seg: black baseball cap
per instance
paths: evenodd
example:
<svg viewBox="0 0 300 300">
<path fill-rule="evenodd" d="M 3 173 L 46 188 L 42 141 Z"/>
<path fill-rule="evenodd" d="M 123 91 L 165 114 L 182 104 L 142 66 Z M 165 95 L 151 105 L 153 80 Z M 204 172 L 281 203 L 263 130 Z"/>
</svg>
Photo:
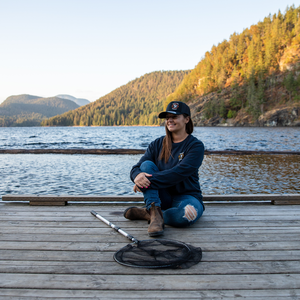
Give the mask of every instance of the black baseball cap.
<svg viewBox="0 0 300 300">
<path fill-rule="evenodd" d="M 167 113 L 178 115 L 182 114 L 186 114 L 186 115 L 190 116 L 190 109 L 188 105 L 182 102 L 178 101 L 173 101 L 168 104 L 166 111 L 160 113 L 158 117 L 161 118 L 166 118 Z"/>
</svg>

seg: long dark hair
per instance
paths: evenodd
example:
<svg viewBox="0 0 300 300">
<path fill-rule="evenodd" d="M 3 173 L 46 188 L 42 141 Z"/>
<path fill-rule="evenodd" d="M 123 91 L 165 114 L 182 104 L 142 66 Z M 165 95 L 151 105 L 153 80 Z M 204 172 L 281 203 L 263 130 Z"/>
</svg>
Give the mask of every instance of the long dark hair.
<svg viewBox="0 0 300 300">
<path fill-rule="evenodd" d="M 170 131 L 168 129 L 166 123 L 165 125 L 166 135 L 163 140 L 163 144 L 162 149 L 160 155 L 160 160 L 164 159 L 166 163 L 167 163 L 171 155 L 172 145 L 172 135 Z M 194 126 L 192 121 L 191 117 L 189 117 L 189 121 L 186 125 L 186 132 L 187 134 L 191 134 L 193 131 Z M 188 115 L 184 114 L 184 117 L 188 117 Z"/>
</svg>

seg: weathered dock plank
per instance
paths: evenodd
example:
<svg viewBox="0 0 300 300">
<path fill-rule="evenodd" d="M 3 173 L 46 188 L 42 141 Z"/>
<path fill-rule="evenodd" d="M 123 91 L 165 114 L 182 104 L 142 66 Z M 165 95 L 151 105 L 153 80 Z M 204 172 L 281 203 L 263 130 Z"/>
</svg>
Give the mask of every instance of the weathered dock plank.
<svg viewBox="0 0 300 300">
<path fill-rule="evenodd" d="M 274 239 L 274 233 L 258 233 L 254 234 L 244 233 L 237 233 L 233 235 L 229 233 L 220 235 L 221 234 L 204 234 L 202 233 L 199 237 L 199 233 L 193 232 L 195 233 L 189 233 L 189 236 L 195 238 L 195 239 L 201 237 L 202 243 L 218 242 L 225 242 L 229 243 L 234 242 L 265 242 L 269 241 L 276 242 L 289 242 L 294 241 L 299 242 L 299 237 L 295 236 L 295 232 L 291 233 L 278 233 Z M 92 241 L 97 233 L 92 234 L 89 232 L 84 232 L 84 230 L 82 234 L 70 234 L 68 230 L 66 234 L 51 234 L 51 237 L 45 230 L 44 233 L 35 233 L 34 237 L 35 241 L 43 242 L 47 242 L 50 240 L 58 242 L 67 242 L 88 243 Z M 2 241 L 12 242 L 16 241 L 21 242 L 33 242 L 32 237 L 32 233 L 28 233 L 29 231 L 25 233 L 22 231 L 18 233 L 15 231 L 17 233 L 12 236 L 11 233 L 4 233 L 0 236 Z M 186 233 L 179 233 L 169 232 L 166 230 L 168 238 L 176 240 L 176 239 L 181 240 L 185 239 Z M 111 233 L 107 232 L 102 233 L 101 229 L 101 235 L 103 238 L 105 237 L 107 243 L 112 243 L 116 241 L 116 235 L 112 235 Z M 131 234 L 136 235 L 140 235 L 141 231 L 130 230 Z M 9 232 L 6 229 L 5 232 Z M 99 229 L 98 232 L 99 235 Z"/>
<path fill-rule="evenodd" d="M 44 206 L 56 205 L 63 206 L 70 202 L 95 202 L 107 204 L 125 203 L 129 202 L 143 204 L 143 197 L 139 196 L 102 196 L 84 195 L 80 196 L 64 195 L 13 195 L 2 195 L 2 201 L 29 201 L 30 205 L 39 205 Z M 203 202 L 208 202 L 269 202 L 273 204 L 285 204 L 283 205 L 291 204 L 295 205 L 300 203 L 300 194 L 233 194 L 229 195 L 203 195 Z"/>
<path fill-rule="evenodd" d="M 296 250 L 300 248 L 300 241 L 284 241 L 280 243 L 276 241 L 272 242 L 254 242 L 250 241 L 244 242 L 201 242 L 197 241 L 192 244 L 197 247 L 201 247 L 205 251 L 238 251 L 250 249 L 264 251 L 271 249 L 279 251 L 280 250 Z M 62 251 L 116 251 L 129 243 L 121 243 L 109 242 L 109 241 L 100 243 L 74 242 L 39 242 L 34 241 L 30 242 L 22 242 L 22 249 L 27 250 L 33 250 L 38 249 L 42 250 L 55 251 L 59 250 Z M 0 250 L 12 250 L 17 248 L 20 243 L 19 241 L 14 242 L 8 241 L 3 241 L 0 246 Z"/>
<path fill-rule="evenodd" d="M 180 280 L 176 280 L 174 275 L 167 275 L 159 276 L 162 270 L 157 270 L 156 275 L 144 274 L 142 276 L 138 275 L 98 275 L 90 274 L 80 275 L 74 274 L 70 275 L 52 274 L 30 274 L 8 273 L 1 274 L 0 288 L 36 288 L 37 282 L 40 288 L 47 289 L 61 289 L 112 290 L 124 290 L 130 287 L 132 291 L 146 290 L 150 291 L 155 290 L 180 290 L 185 291 L 207 289 L 216 290 L 237 289 L 285 289 L 289 288 L 296 289 L 300 289 L 300 274 L 270 274 L 224 275 L 195 275 L 191 276 L 180 273 Z"/>
<path fill-rule="evenodd" d="M 109 261 L 85 262 L 86 263 L 72 261 L 67 264 L 62 261 L 32 261 L 28 262 L 22 261 L 10 261 L 0 262 L 0 273 L 4 273 L 33 274 L 85 274 L 102 275 L 106 274 L 125 275 L 129 274 L 146 275 L 156 275 L 158 271 L 154 269 L 120 268 L 114 261 L 110 261 L 113 254 L 109 252 L 110 256 Z M 299 274 L 300 262 L 296 260 L 290 261 L 278 262 L 275 264 L 271 261 L 246 261 L 242 262 L 238 261 L 228 262 L 207 262 L 203 260 L 200 265 L 189 269 L 177 270 L 163 269 L 159 271 L 160 274 L 171 275 L 205 275 L 207 274 L 212 275 L 216 274 L 225 275 L 234 274 L 232 275 L 245 274 L 285 274 L 287 269 L 289 269 L 290 274 Z"/>
<path fill-rule="evenodd" d="M 109 291 L 87 290 L 70 290 L 34 289 L 12 289 L 6 288 L 1 290 L 3 294 L 2 299 L 12 299 L 12 297 L 16 297 L 18 299 L 31 299 L 58 299 L 62 300 L 75 299 L 87 299 L 91 298 L 102 299 L 162 299 L 171 299 L 175 300 L 180 299 L 203 299 L 205 300 L 236 299 L 275 300 L 298 299 L 300 293 L 300 289 L 289 290 L 291 289 L 271 290 L 273 289 L 255 290 L 250 289 L 248 290 L 212 290 L 202 289 L 204 290 L 180 291 L 177 290 L 173 291 L 151 291 L 151 295 L 148 291 L 136 291 L 134 292 L 126 290 Z"/>
<path fill-rule="evenodd" d="M 13 250 L 0 250 L 1 258 L 2 260 L 17 261 L 58 261 L 69 262 L 73 261 L 80 262 L 92 262 L 111 261 L 115 250 L 111 249 L 111 251 L 65 251 L 53 250 L 49 251 L 45 250 L 33 250 L 15 249 Z M 257 261 L 271 261 L 276 266 L 277 261 L 283 262 L 300 260 L 300 250 L 295 250 L 281 251 L 273 250 L 270 257 L 270 251 L 260 251 L 255 249 L 248 252 L 251 250 L 230 251 L 220 250 L 214 251 L 210 250 L 205 252 L 205 256 L 203 256 L 202 262 L 216 262 Z"/>
</svg>

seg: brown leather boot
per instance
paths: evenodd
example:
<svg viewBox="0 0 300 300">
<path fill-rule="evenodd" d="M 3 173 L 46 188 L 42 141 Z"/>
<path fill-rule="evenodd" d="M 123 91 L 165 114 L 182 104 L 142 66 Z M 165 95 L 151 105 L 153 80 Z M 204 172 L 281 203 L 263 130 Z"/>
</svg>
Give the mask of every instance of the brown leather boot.
<svg viewBox="0 0 300 300">
<path fill-rule="evenodd" d="M 153 202 L 149 211 L 150 213 L 150 224 L 148 228 L 148 235 L 152 237 L 162 235 L 164 230 L 164 224 L 163 215 L 160 207 L 156 207 L 154 203 L 155 202 Z"/>
<path fill-rule="evenodd" d="M 150 221 L 150 215 L 146 208 L 134 207 L 128 207 L 124 212 L 124 216 L 126 219 L 133 220 L 145 220 Z"/>
</svg>

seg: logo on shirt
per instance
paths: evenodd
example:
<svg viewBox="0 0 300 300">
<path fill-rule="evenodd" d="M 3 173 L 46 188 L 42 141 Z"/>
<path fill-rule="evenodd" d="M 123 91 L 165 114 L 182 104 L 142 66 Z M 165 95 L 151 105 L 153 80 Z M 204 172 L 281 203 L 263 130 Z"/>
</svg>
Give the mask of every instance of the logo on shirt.
<svg viewBox="0 0 300 300">
<path fill-rule="evenodd" d="M 177 103 L 173 103 L 172 105 L 172 109 L 175 110 L 177 110 L 179 106 L 179 104 Z"/>
<path fill-rule="evenodd" d="M 184 152 L 183 152 L 181 153 L 180 153 L 178 157 L 179 161 L 181 161 L 184 157 Z"/>
</svg>

